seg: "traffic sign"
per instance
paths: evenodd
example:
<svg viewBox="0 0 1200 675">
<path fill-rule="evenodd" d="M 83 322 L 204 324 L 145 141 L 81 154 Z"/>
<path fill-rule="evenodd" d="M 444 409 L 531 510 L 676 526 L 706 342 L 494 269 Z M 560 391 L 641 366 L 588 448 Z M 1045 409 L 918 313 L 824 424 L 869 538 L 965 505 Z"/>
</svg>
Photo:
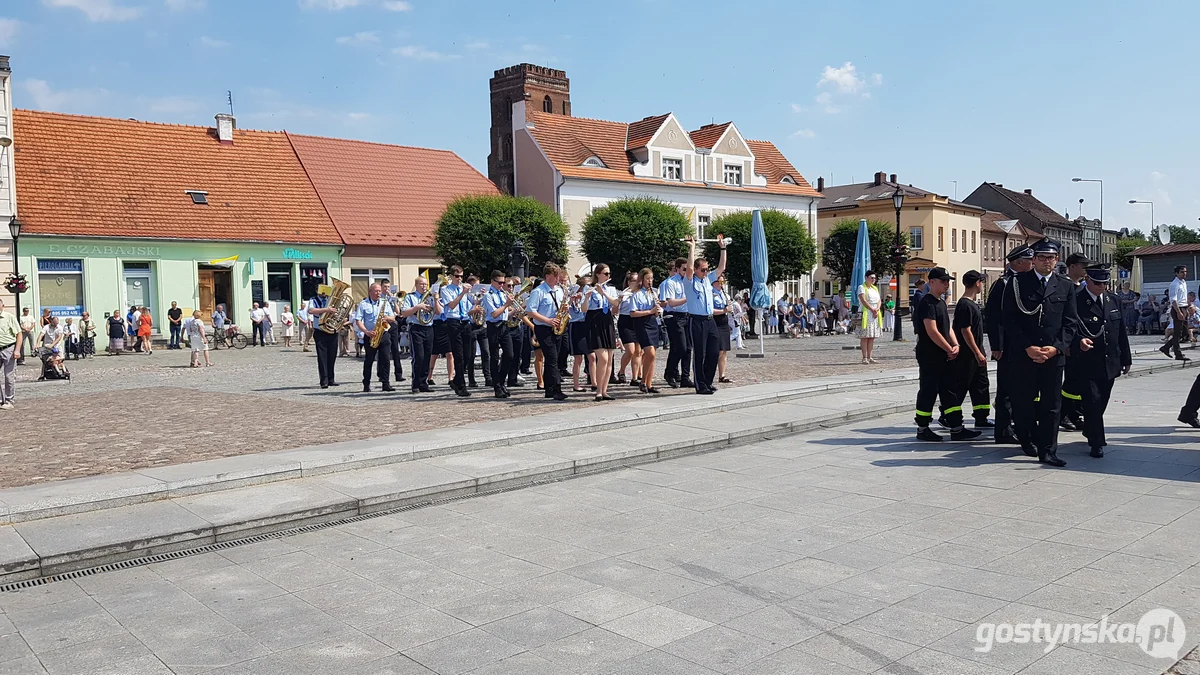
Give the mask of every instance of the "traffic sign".
<svg viewBox="0 0 1200 675">
<path fill-rule="evenodd" d="M 1130 278 L 1130 271 L 1125 269 L 1119 269 L 1119 278 L 1124 279 Z"/>
<path fill-rule="evenodd" d="M 897 279 L 893 279 L 889 281 L 888 285 L 889 289 L 895 290 L 897 287 Z"/>
</svg>

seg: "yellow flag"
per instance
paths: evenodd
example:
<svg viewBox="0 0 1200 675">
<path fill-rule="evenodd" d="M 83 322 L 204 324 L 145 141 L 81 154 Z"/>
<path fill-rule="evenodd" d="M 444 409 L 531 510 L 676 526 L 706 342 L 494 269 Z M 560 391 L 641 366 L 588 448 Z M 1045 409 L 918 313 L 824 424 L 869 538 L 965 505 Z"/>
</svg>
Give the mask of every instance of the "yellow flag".
<svg viewBox="0 0 1200 675">
<path fill-rule="evenodd" d="M 691 223 L 695 221 L 696 209 L 696 207 L 692 207 L 688 215 L 688 219 L 689 223 Z"/>
</svg>

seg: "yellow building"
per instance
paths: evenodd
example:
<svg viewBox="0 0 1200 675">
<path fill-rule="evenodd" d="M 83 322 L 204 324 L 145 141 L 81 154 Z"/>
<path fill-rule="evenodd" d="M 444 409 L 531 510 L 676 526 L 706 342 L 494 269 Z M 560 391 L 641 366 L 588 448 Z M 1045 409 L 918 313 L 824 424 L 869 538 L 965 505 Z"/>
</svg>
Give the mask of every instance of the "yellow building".
<svg viewBox="0 0 1200 675">
<path fill-rule="evenodd" d="M 817 190 L 824 195 L 818 206 L 818 251 L 823 250 L 826 237 L 837 222 L 844 220 L 879 220 L 895 224 L 896 218 L 893 196 L 898 189 L 905 195 L 900 217 L 901 230 L 909 235 L 910 257 L 901 283 L 900 305 L 906 307 L 912 291 L 924 282 L 928 271 L 935 266 L 944 267 L 957 278 L 972 269 L 981 269 L 981 218 L 986 209 L 967 204 L 909 185 L 900 185 L 895 174 L 888 175 L 878 171 L 871 182 L 825 187 L 823 178 L 818 181 Z M 819 296 L 825 297 L 845 291 L 836 279 L 831 279 L 826 268 L 819 264 L 815 277 L 815 289 Z M 888 283 L 894 274 L 894 269 L 876 270 L 881 284 Z M 952 301 L 959 297 L 959 286 L 955 281 L 951 286 L 948 300 Z M 888 289 L 894 296 L 896 289 Z"/>
</svg>

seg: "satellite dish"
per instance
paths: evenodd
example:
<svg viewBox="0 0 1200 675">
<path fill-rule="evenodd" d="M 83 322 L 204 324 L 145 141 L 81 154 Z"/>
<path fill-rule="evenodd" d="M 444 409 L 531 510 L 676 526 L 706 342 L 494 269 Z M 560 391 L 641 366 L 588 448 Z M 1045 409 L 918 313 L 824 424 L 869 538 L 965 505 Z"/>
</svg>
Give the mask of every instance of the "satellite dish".
<svg viewBox="0 0 1200 675">
<path fill-rule="evenodd" d="M 1166 245 L 1170 243 L 1171 239 L 1171 234 L 1169 228 L 1164 224 L 1157 227 L 1157 237 L 1162 245 Z"/>
</svg>

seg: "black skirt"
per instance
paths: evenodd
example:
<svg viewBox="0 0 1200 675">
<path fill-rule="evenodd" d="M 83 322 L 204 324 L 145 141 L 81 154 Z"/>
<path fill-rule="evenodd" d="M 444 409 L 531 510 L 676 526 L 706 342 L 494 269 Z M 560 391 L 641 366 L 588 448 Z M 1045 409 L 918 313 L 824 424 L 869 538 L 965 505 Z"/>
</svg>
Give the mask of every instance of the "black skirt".
<svg viewBox="0 0 1200 675">
<path fill-rule="evenodd" d="M 731 339 L 732 329 L 729 323 L 728 317 L 724 315 L 719 315 L 714 317 L 717 325 L 718 340 L 719 352 L 726 352 L 731 351 Z"/>
<path fill-rule="evenodd" d="M 586 355 L 592 351 L 589 345 L 589 331 L 586 321 L 580 321 L 570 322 L 568 330 L 570 354 L 574 356 Z"/>
<path fill-rule="evenodd" d="M 632 320 L 638 343 L 642 348 L 651 347 L 657 347 L 661 340 L 661 333 L 656 315 L 649 316 L 633 318 Z"/>
<path fill-rule="evenodd" d="M 433 321 L 433 337 L 431 354 L 436 355 L 443 356 L 451 352 L 449 330 L 446 321 Z"/>
<path fill-rule="evenodd" d="M 587 334 L 588 346 L 590 350 L 603 349 L 614 349 L 616 342 L 616 334 L 611 314 L 599 309 L 592 309 L 587 312 L 585 321 L 587 328 Z"/>
<path fill-rule="evenodd" d="M 622 343 L 627 344 L 634 344 L 638 343 L 638 336 L 635 330 L 634 321 L 629 315 L 620 315 L 617 324 L 617 331 Z"/>
</svg>

